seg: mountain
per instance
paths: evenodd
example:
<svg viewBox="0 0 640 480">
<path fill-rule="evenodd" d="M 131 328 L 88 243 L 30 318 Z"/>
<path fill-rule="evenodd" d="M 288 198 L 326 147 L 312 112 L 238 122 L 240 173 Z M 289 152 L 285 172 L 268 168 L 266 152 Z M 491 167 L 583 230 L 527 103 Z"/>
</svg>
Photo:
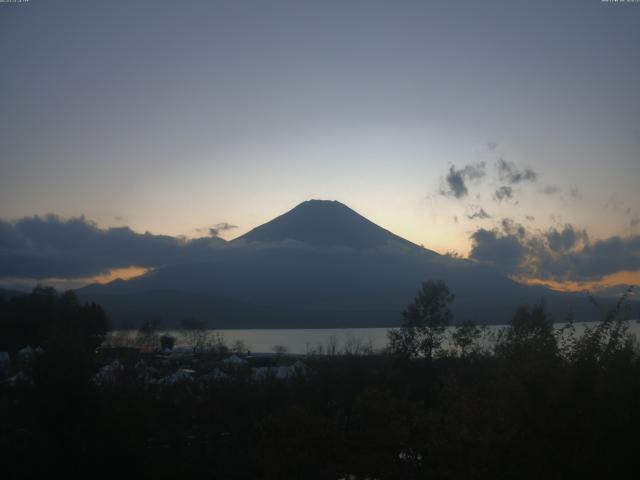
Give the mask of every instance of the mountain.
<svg viewBox="0 0 640 480">
<path fill-rule="evenodd" d="M 302 203 L 291 210 L 267 223 L 255 228 L 234 241 L 265 242 L 280 242 L 288 240 L 293 240 L 314 246 L 329 247 L 348 247 L 358 250 L 364 250 L 384 246 L 390 243 L 395 243 L 412 248 L 422 248 L 394 234 L 370 221 L 345 205 L 337 201 L 315 200 L 310 200 Z"/>
<path fill-rule="evenodd" d="M 77 290 L 81 299 L 96 301 L 103 305 L 117 324 L 129 323 L 137 326 L 142 316 L 161 315 L 169 325 L 189 315 L 207 321 L 212 327 L 239 328 L 301 328 L 391 326 L 399 324 L 403 308 L 412 300 L 422 281 L 430 279 L 443 279 L 456 296 L 453 306 L 456 321 L 473 320 L 479 323 L 504 323 L 510 319 L 518 305 L 543 300 L 558 320 L 571 311 L 578 321 L 594 319 L 595 312 L 583 295 L 554 292 L 538 286 L 527 286 L 516 283 L 490 267 L 466 260 L 443 256 L 414 244 L 376 225 L 339 202 L 311 200 L 232 241 L 208 246 L 198 262 L 168 264 L 145 275 L 125 281 L 121 280 L 104 285 L 93 285 Z"/>
</svg>

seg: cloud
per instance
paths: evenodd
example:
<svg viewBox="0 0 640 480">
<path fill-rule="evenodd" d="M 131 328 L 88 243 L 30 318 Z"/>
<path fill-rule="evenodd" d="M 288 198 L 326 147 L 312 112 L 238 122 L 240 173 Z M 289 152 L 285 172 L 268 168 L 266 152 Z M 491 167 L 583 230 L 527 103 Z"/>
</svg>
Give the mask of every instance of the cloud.
<svg viewBox="0 0 640 480">
<path fill-rule="evenodd" d="M 151 268 L 167 264 L 206 258 L 213 246 L 224 244 L 224 240 L 208 237 L 191 240 L 163 235 L 135 232 L 127 227 L 114 227 L 103 230 L 83 217 L 66 219 L 53 215 L 22 218 L 14 222 L 0 221 L 0 277 L 46 278 L 51 277 L 74 278 L 98 275 L 111 269 L 135 266 Z"/>
<path fill-rule="evenodd" d="M 463 171 L 461 170 L 455 170 L 455 166 L 451 166 L 447 175 L 445 179 L 448 189 L 441 190 L 441 195 L 453 196 L 456 198 L 461 198 L 467 195 L 468 191 L 464 178 Z"/>
<path fill-rule="evenodd" d="M 500 224 L 504 233 L 509 235 L 513 235 L 521 238 L 526 235 L 526 231 L 525 227 L 521 224 L 514 222 L 514 220 L 510 218 L 503 218 Z"/>
<path fill-rule="evenodd" d="M 485 162 L 481 162 L 474 164 L 470 164 L 460 169 L 456 169 L 454 165 L 450 166 L 449 171 L 445 178 L 445 188 L 441 188 L 440 195 L 453 196 L 456 198 L 463 198 L 468 194 L 468 190 L 466 182 L 467 180 L 472 181 L 478 180 L 485 176 L 486 172 L 486 166 Z"/>
<path fill-rule="evenodd" d="M 545 235 L 549 248 L 554 251 L 567 251 L 574 247 L 581 241 L 588 244 L 588 238 L 586 230 L 576 230 L 572 225 L 566 224 L 564 229 L 560 231 L 553 227 L 548 230 Z"/>
<path fill-rule="evenodd" d="M 483 208 L 480 208 L 476 206 L 474 212 L 470 214 L 466 215 L 468 219 L 472 220 L 477 219 L 488 219 L 493 217 L 487 213 Z"/>
<path fill-rule="evenodd" d="M 488 263 L 505 273 L 512 273 L 518 270 L 524 259 L 527 252 L 526 248 L 522 245 L 517 237 L 510 235 L 501 234 L 494 230 L 479 229 L 471 235 L 473 246 L 470 254 L 470 258 L 482 262 Z"/>
<path fill-rule="evenodd" d="M 500 157 L 497 161 L 498 176 L 501 180 L 510 184 L 518 184 L 524 182 L 535 182 L 537 179 L 537 174 L 532 170 L 528 168 L 521 170 L 517 168 L 514 162 L 507 161 Z"/>
<path fill-rule="evenodd" d="M 495 170 L 491 170 L 491 178 L 488 184 L 503 183 L 494 192 L 493 199 L 499 202 L 514 199 L 516 192 L 512 185 L 537 182 L 538 174 L 529 168 L 519 169 L 515 163 L 498 157 L 495 166 Z M 482 179 L 486 177 L 488 172 L 486 161 L 470 164 L 458 169 L 454 165 L 450 166 L 448 172 L 442 182 L 442 186 L 439 191 L 440 195 L 451 196 L 458 199 L 466 197 L 469 193 L 469 182 L 480 183 Z M 549 195 L 561 193 L 561 188 L 550 185 L 541 189 L 542 193 Z M 489 150 L 497 148 L 497 144 L 489 143 Z"/>
<path fill-rule="evenodd" d="M 476 180 L 481 178 L 485 176 L 486 172 L 486 162 L 478 162 L 480 163 L 466 165 L 462 171 L 464 177 L 470 180 Z"/>
<path fill-rule="evenodd" d="M 581 251 L 570 254 L 570 259 L 573 266 L 573 275 L 583 277 L 589 279 L 598 278 L 602 276 L 623 270 L 629 270 L 631 271 L 640 269 L 640 236 L 633 236 L 625 238 L 619 236 L 614 236 L 587 246 Z"/>
<path fill-rule="evenodd" d="M 609 209 L 615 212 L 620 212 L 624 211 L 625 207 L 625 205 L 623 201 L 619 199 L 616 195 L 612 195 L 609 199 L 605 204 L 604 207 L 605 209 Z"/>
<path fill-rule="evenodd" d="M 502 230 L 495 229 L 491 230 L 479 229 L 470 236 L 472 243 L 470 258 L 480 262 L 491 264 L 503 273 L 523 278 L 562 281 L 586 281 L 599 280 L 606 276 L 622 271 L 635 271 L 640 269 L 640 236 L 621 237 L 617 236 L 591 242 L 586 231 L 567 224 L 561 229 L 551 228 L 543 232 L 531 233 L 518 224 L 509 219 L 503 219 Z"/>
<path fill-rule="evenodd" d="M 540 192 L 546 195 L 555 195 L 560 193 L 561 189 L 558 187 L 554 185 L 548 185 L 543 188 Z"/>
<path fill-rule="evenodd" d="M 502 186 L 497 189 L 496 190 L 494 194 L 494 199 L 498 201 L 507 200 L 512 198 L 513 196 L 513 191 L 512 187 L 508 186 Z"/>
<path fill-rule="evenodd" d="M 237 228 L 239 228 L 235 225 L 233 225 L 226 222 L 221 222 L 209 228 L 209 232 L 210 236 L 215 237 L 216 237 L 222 232 Z"/>
<path fill-rule="evenodd" d="M 570 196 L 573 200 L 578 201 L 582 199 L 583 197 L 582 193 L 581 192 L 578 188 L 574 187 L 570 189 L 569 194 Z"/>
</svg>

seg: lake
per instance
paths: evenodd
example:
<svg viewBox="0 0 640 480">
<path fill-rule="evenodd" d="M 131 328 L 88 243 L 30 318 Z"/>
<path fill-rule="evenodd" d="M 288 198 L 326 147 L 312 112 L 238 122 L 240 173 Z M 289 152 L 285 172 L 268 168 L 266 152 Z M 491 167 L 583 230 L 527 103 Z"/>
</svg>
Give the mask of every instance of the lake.
<svg viewBox="0 0 640 480">
<path fill-rule="evenodd" d="M 211 331 L 212 337 L 215 333 L 222 335 L 226 344 L 231 346 L 238 341 L 242 341 L 251 352 L 258 353 L 273 352 L 277 346 L 282 346 L 291 354 L 304 354 L 314 352 L 326 353 L 329 348 L 339 352 L 347 348 L 352 350 L 369 346 L 375 350 L 379 350 L 387 347 L 387 328 L 345 328 L 343 329 L 226 329 Z M 496 334 L 505 325 L 493 325 L 487 327 L 481 343 L 488 344 L 491 336 Z M 629 331 L 640 338 L 640 324 L 636 319 L 629 322 Z M 177 337 L 177 348 L 186 346 L 179 331 L 169 331 L 167 334 Z M 586 325 L 596 326 L 596 323 L 575 323 L 577 333 L 583 332 Z M 120 334 L 135 336 L 136 331 L 120 332 Z M 559 323 L 554 325 L 557 329 L 562 328 L 564 324 Z M 454 328 L 449 328 L 447 334 L 451 333 Z"/>
</svg>

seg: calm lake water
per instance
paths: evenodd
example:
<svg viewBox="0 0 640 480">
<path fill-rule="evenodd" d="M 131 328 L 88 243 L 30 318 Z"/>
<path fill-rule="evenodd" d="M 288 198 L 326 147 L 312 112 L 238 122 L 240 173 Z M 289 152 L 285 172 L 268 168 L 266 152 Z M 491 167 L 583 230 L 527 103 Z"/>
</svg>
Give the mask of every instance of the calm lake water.
<svg viewBox="0 0 640 480">
<path fill-rule="evenodd" d="M 233 329 L 211 331 L 211 338 L 215 334 L 220 334 L 227 345 L 231 346 L 238 341 L 242 341 L 251 352 L 258 353 L 273 352 L 277 346 L 285 347 L 290 354 L 303 354 L 320 351 L 325 352 L 332 348 L 339 352 L 348 349 L 362 348 L 369 346 L 375 350 L 380 350 L 387 346 L 387 328 L 348 328 L 344 329 Z M 495 335 L 505 325 L 487 326 L 481 344 L 491 344 L 491 335 Z M 629 322 L 630 332 L 640 339 L 640 324 L 636 319 Z M 170 331 L 168 334 L 176 337 L 178 347 L 186 346 L 179 331 Z M 595 327 L 596 323 L 575 323 L 577 334 L 581 333 L 587 324 Z M 122 332 L 118 334 L 135 336 L 136 331 Z M 556 328 L 561 328 L 564 324 L 556 324 Z M 447 334 L 453 333 L 453 329 L 449 328 Z"/>
</svg>

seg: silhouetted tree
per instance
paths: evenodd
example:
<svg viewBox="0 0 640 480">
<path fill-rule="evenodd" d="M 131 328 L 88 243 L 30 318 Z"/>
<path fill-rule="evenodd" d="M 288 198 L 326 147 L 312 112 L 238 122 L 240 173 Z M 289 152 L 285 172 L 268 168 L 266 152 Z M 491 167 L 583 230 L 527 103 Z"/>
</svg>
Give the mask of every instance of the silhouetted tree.
<svg viewBox="0 0 640 480">
<path fill-rule="evenodd" d="M 195 352 L 202 350 L 206 347 L 210 338 L 211 331 L 208 329 L 203 321 L 190 318 L 185 318 L 180 322 L 181 334 L 190 348 Z"/>
<path fill-rule="evenodd" d="M 592 295 L 588 294 L 589 301 L 599 310 L 602 320 L 593 327 L 586 327 L 584 332 L 580 338 L 576 340 L 573 355 L 573 361 L 603 365 L 620 355 L 632 355 L 635 347 L 635 338 L 628 333 L 630 313 L 628 303 L 629 296 L 633 293 L 634 286 L 629 286 L 612 308 L 606 311 Z"/>
<path fill-rule="evenodd" d="M 449 306 L 454 301 L 454 295 L 450 293 L 446 284 L 442 281 L 429 280 L 423 283 L 413 303 L 408 306 L 403 313 L 403 325 L 398 329 L 392 329 L 388 331 L 388 335 L 391 352 L 412 356 L 421 355 L 431 360 L 443 341 L 445 330 L 454 316 Z"/>
<path fill-rule="evenodd" d="M 279 356 L 285 356 L 288 352 L 288 347 L 285 345 L 274 345 L 272 349 L 275 354 Z"/>
<path fill-rule="evenodd" d="M 101 307 L 94 303 L 80 304 L 74 292 L 68 291 L 60 295 L 51 287 L 36 286 L 30 295 L 22 295 L 14 297 L 2 305 L 0 316 L 0 350 L 14 351 L 28 345 L 34 347 L 39 346 L 47 350 L 58 348 L 68 349 L 73 345 L 87 352 L 95 350 L 103 341 L 108 328 L 108 319 Z"/>
<path fill-rule="evenodd" d="M 558 354 L 557 341 L 553 325 L 553 320 L 547 315 L 544 304 L 540 303 L 530 307 L 524 304 L 518 308 L 508 327 L 500 333 L 496 347 L 496 354 L 520 361 L 533 358 L 537 361 L 543 359 L 554 359 Z"/>
<path fill-rule="evenodd" d="M 464 322 L 456 326 L 455 330 L 452 335 L 452 339 L 453 343 L 457 348 L 459 350 L 460 356 L 464 357 L 473 351 L 474 346 L 477 347 L 477 342 L 482 333 L 481 329 L 472 321 L 464 321 Z"/>
<path fill-rule="evenodd" d="M 171 350 L 174 348 L 176 339 L 175 337 L 168 335 L 162 335 L 159 340 L 160 342 L 160 348 L 163 350 L 167 350 L 165 349 Z"/>
<path fill-rule="evenodd" d="M 245 353 L 249 351 L 250 349 L 248 345 L 245 341 L 241 339 L 237 339 L 230 347 L 232 352 L 237 353 Z"/>
<path fill-rule="evenodd" d="M 139 346 L 145 350 L 152 351 L 157 349 L 159 342 L 158 331 L 161 321 L 160 317 L 154 316 L 153 317 L 149 317 L 143 320 L 137 332 L 137 342 Z"/>
</svg>

